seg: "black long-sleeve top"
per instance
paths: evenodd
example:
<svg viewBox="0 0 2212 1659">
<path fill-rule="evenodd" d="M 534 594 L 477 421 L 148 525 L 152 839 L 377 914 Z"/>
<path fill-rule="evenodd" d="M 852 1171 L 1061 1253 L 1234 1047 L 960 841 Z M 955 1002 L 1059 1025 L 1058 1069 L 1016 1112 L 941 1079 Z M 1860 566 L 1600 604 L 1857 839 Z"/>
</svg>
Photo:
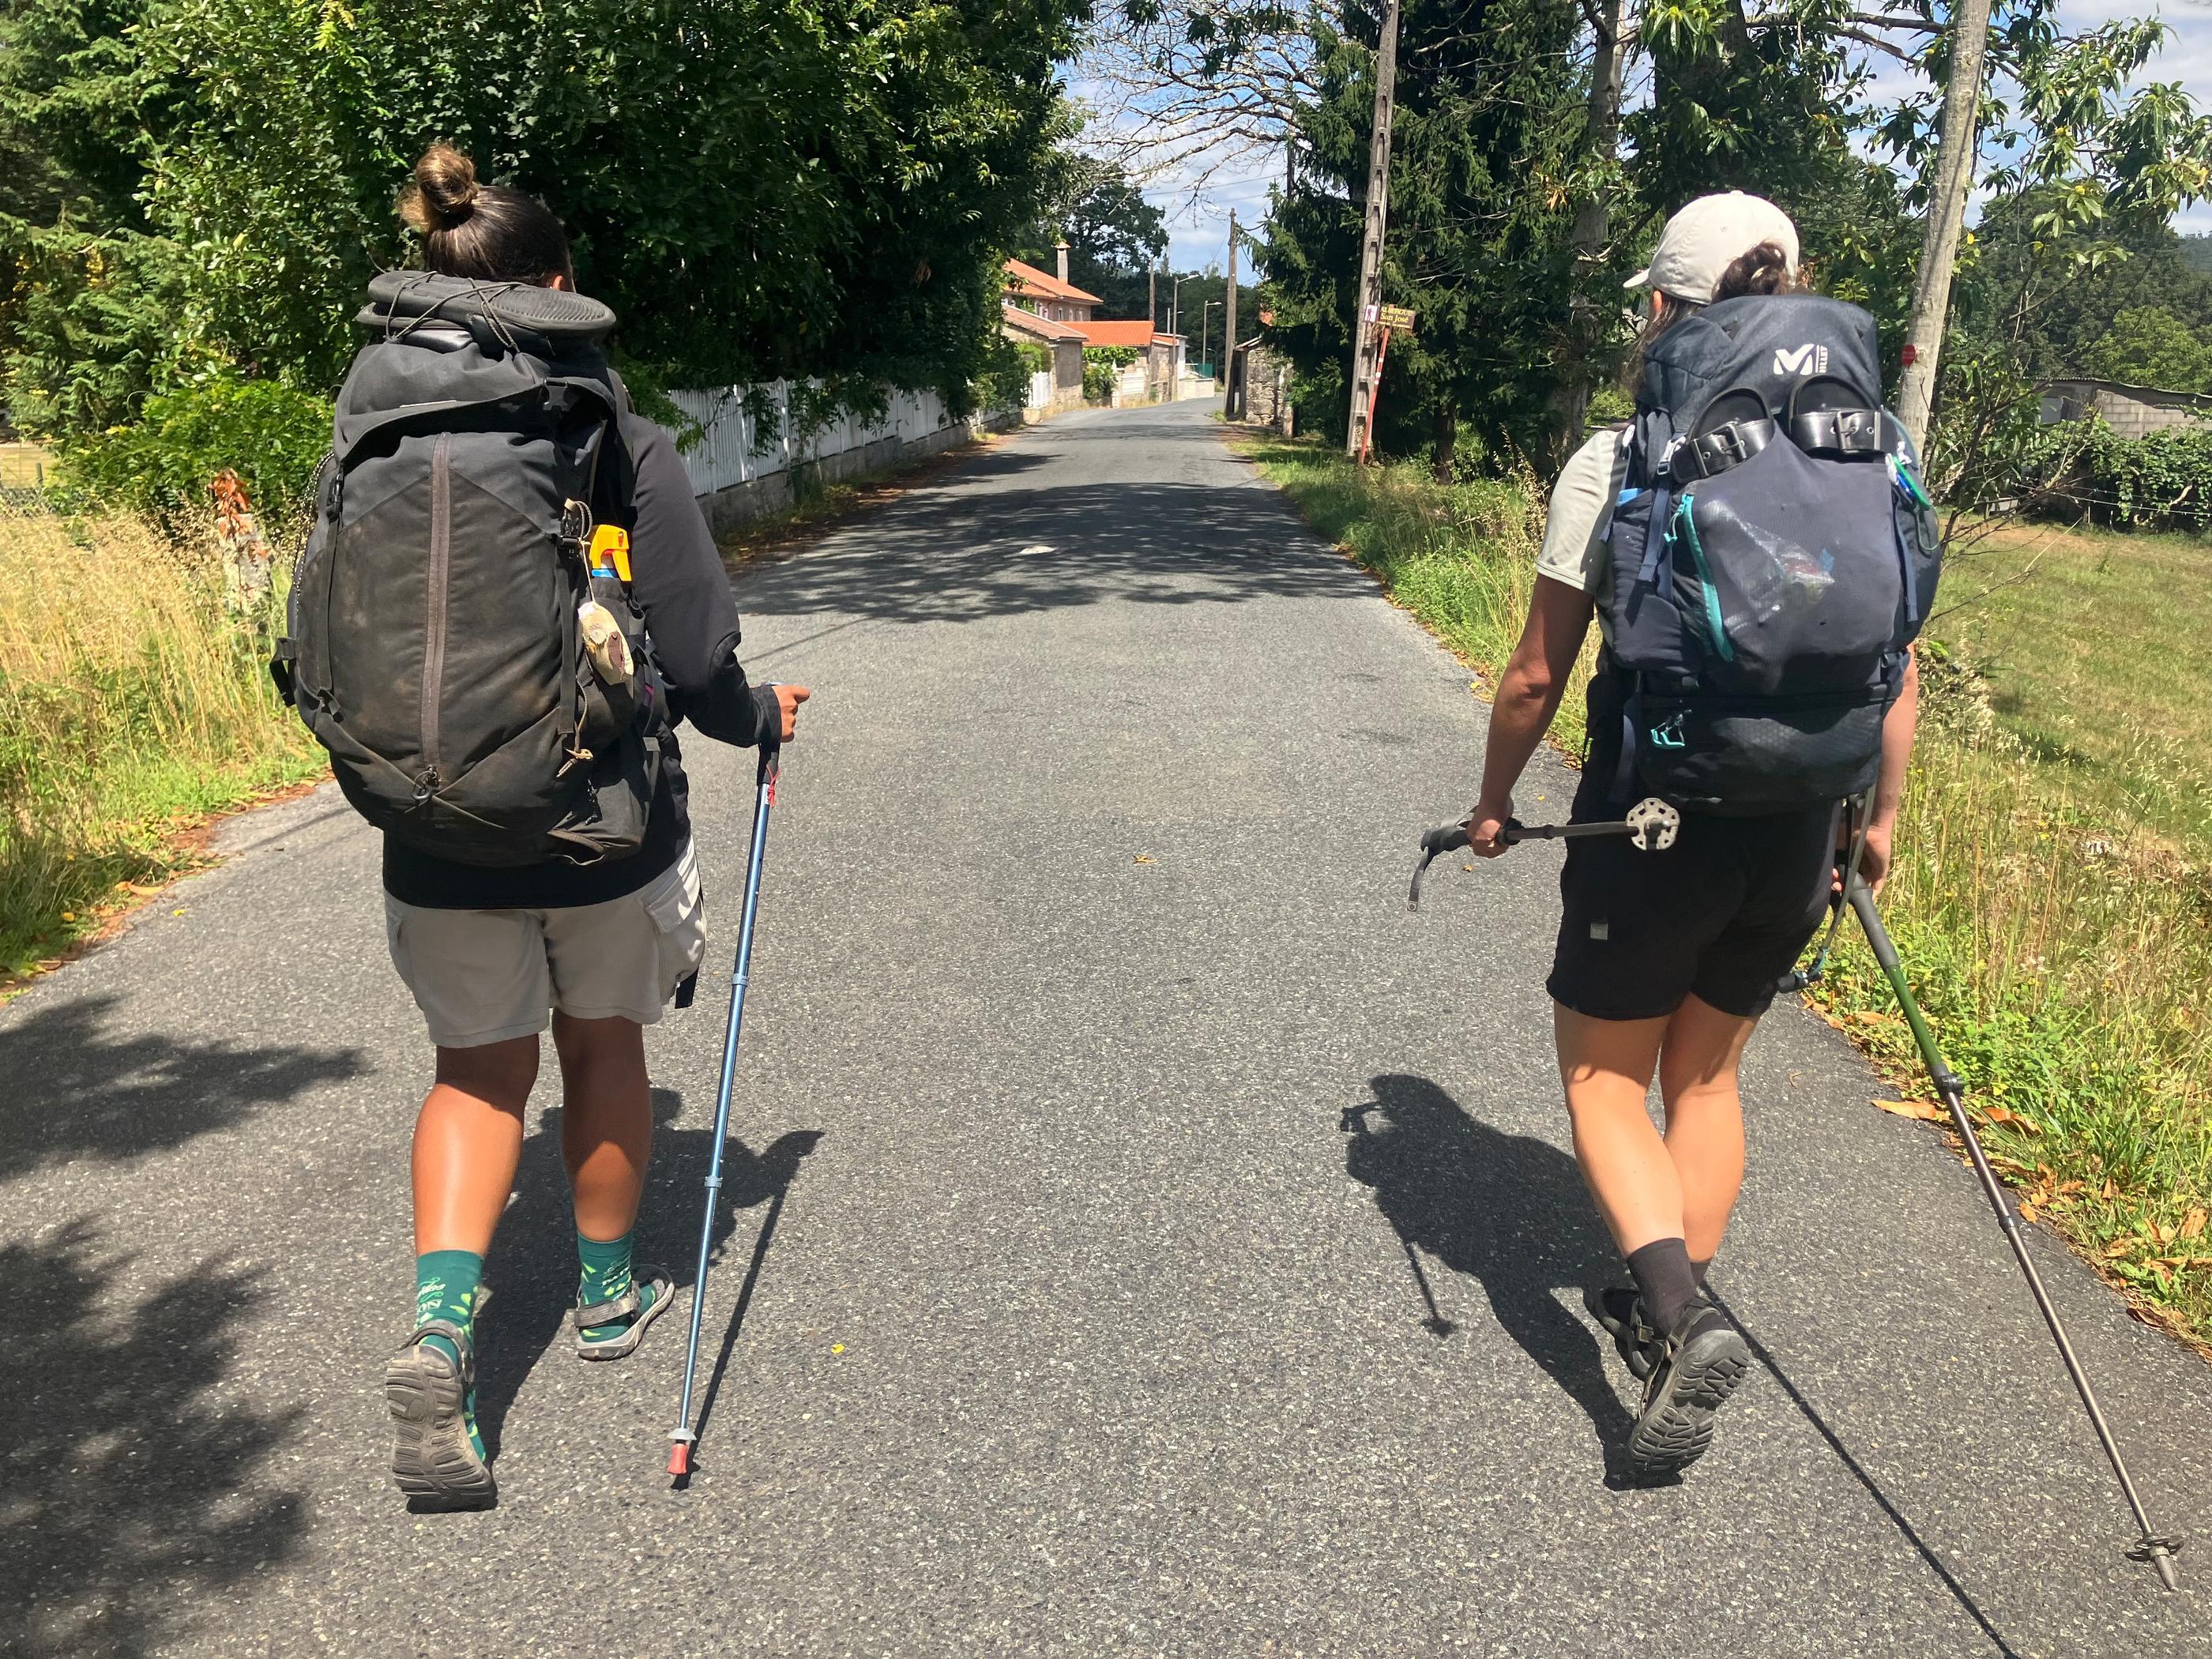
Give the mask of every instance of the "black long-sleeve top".
<svg viewBox="0 0 2212 1659">
<path fill-rule="evenodd" d="M 657 661 L 668 684 L 670 713 L 708 736 L 740 746 L 753 746 L 780 713 L 772 688 L 750 686 L 736 655 L 741 630 L 726 573 L 672 441 L 659 427 L 627 413 L 619 424 L 622 441 L 603 457 L 593 507 L 602 522 L 623 526 L 631 535 L 632 594 L 643 613 Z M 630 859 L 585 867 L 556 861 L 520 867 L 489 868 L 443 860 L 386 837 L 383 866 L 385 890 L 403 902 L 434 908 L 554 908 L 599 903 L 636 891 L 668 869 L 690 836 L 687 783 L 673 737 L 668 740 L 644 844 Z"/>
</svg>

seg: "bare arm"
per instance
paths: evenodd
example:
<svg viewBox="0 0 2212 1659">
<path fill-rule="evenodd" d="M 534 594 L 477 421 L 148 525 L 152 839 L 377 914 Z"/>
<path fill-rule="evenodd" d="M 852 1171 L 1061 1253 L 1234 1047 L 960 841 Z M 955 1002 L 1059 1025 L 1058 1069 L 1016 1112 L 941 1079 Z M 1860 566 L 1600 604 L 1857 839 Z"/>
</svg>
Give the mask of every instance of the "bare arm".
<svg viewBox="0 0 2212 1659">
<path fill-rule="evenodd" d="M 1513 811 L 1511 791 L 1553 719 L 1584 639 L 1595 608 L 1590 595 L 1565 583 L 1541 574 L 1536 580 L 1524 631 L 1498 686 L 1490 723 L 1480 799 L 1466 822 L 1474 850 L 1480 856 L 1495 857 L 1507 848 L 1497 837 Z"/>
<path fill-rule="evenodd" d="M 1866 847 L 1860 863 L 1860 873 L 1877 894 L 1887 881 L 1890 867 L 1895 822 L 1901 803 L 1916 734 L 1919 678 L 1916 649 L 1909 649 L 1900 695 L 1888 712 L 1884 723 L 1881 766 L 1875 792 Z"/>
</svg>

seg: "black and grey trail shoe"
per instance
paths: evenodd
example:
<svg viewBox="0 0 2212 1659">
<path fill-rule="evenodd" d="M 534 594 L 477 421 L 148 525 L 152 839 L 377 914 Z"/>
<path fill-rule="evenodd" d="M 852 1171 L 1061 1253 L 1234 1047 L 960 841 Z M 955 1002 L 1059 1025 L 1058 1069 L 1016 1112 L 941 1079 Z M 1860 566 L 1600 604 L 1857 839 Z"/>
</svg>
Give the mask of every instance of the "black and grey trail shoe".
<svg viewBox="0 0 2212 1659">
<path fill-rule="evenodd" d="M 1663 1353 L 1663 1334 L 1650 1324 L 1640 1294 L 1632 1285 L 1592 1289 L 1585 1293 L 1585 1305 L 1594 1318 L 1614 1339 L 1617 1348 L 1632 1374 L 1639 1381 L 1647 1381 Z"/>
<path fill-rule="evenodd" d="M 386 1364 L 386 1396 L 396 1437 L 392 1469 L 395 1483 L 405 1494 L 440 1510 L 489 1508 L 496 1498 L 496 1481 L 476 1441 L 472 1421 L 475 1354 L 471 1332 L 448 1321 L 434 1320 L 419 1328 Z M 458 1366 L 439 1348 L 424 1343 L 430 1335 L 450 1341 L 461 1357 Z"/>
<path fill-rule="evenodd" d="M 1744 1339 L 1715 1305 L 1702 1297 L 1692 1302 L 1655 1353 L 1656 1363 L 1647 1379 L 1644 1403 L 1626 1449 L 1627 1472 L 1640 1481 L 1662 1479 L 1680 1473 L 1700 1458 L 1711 1445 L 1714 1415 L 1744 1378 L 1751 1361 Z"/>
</svg>

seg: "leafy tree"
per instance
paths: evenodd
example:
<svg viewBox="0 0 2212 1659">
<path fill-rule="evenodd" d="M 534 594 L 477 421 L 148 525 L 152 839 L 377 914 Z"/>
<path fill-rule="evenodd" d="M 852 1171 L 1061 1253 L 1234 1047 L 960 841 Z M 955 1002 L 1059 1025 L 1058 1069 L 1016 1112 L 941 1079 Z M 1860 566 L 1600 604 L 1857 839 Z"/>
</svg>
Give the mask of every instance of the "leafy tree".
<svg viewBox="0 0 2212 1659">
<path fill-rule="evenodd" d="M 617 343 L 641 384 L 714 384 L 814 373 L 856 390 L 878 381 L 938 388 L 960 406 L 994 329 L 1000 256 L 1033 222 L 1060 112 L 1053 66 L 1072 50 L 1075 0 L 572 0 L 560 6 L 360 0 L 348 7 L 252 0 L 18 0 L 0 56 L 0 154 L 33 154 L 50 184 L 3 234 L 22 271 L 0 329 L 10 399 L 64 431 L 109 420 L 146 394 L 225 366 L 321 392 L 333 385 L 354 344 L 348 319 L 369 270 L 410 255 L 391 205 L 414 155 L 435 138 L 467 149 L 485 177 L 540 194 L 575 236 L 580 280 L 623 319 Z M 72 137 L 70 110 L 99 117 Z"/>
<path fill-rule="evenodd" d="M 1463 446 L 1504 459 L 1540 452 L 1548 429 L 1553 345 L 1566 311 L 1571 276 L 1564 188 L 1583 108 L 1583 88 L 1559 70 L 1573 46 L 1581 12 L 1543 0 L 1410 0 L 1401 15 L 1383 300 L 1416 310 L 1418 331 L 1391 340 L 1377 402 L 1377 445 L 1395 453 L 1426 451 L 1439 475 L 1449 475 Z M 1302 164 L 1297 185 L 1279 198 L 1265 255 L 1278 340 L 1298 368 L 1304 424 L 1340 430 L 1350 413 L 1348 378 L 1371 120 L 1376 15 L 1353 10 L 1346 20 L 1358 39 L 1315 27 L 1315 76 L 1322 95 L 1300 112 Z"/>
<path fill-rule="evenodd" d="M 1163 211 L 1147 201 L 1121 165 L 1064 149 L 1054 155 L 1042 210 L 1017 255 L 1048 272 L 1055 269 L 1056 243 L 1064 238 L 1070 245 L 1070 277 L 1074 285 L 1101 297 L 1099 315 L 1109 318 L 1144 318 L 1151 296 L 1149 272 L 1168 246 Z"/>
<path fill-rule="evenodd" d="M 2212 340 L 2163 306 L 2142 306 L 2119 312 L 2108 332 L 2086 352 L 2081 360 L 2084 371 L 2094 376 L 2164 390 L 2199 392 L 2212 392 Z"/>
</svg>

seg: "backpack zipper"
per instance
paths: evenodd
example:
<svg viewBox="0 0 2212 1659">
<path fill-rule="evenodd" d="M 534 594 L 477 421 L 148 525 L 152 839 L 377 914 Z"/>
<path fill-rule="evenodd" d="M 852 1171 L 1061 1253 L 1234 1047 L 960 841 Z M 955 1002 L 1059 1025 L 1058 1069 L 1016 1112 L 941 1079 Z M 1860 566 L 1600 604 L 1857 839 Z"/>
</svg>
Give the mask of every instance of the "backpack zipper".
<svg viewBox="0 0 2212 1659">
<path fill-rule="evenodd" d="M 1680 498 L 1675 514 L 1692 556 L 1703 589 L 1704 622 L 1717 653 L 1723 661 L 1734 662 L 1735 653 L 1727 634 L 1711 572 L 1695 526 L 1693 494 L 1686 490 Z"/>
<path fill-rule="evenodd" d="M 431 504 L 429 544 L 426 573 L 425 640 L 421 701 L 421 736 L 425 769 L 417 781 L 419 799 L 440 788 L 440 696 L 447 641 L 451 532 L 451 434 L 441 434 L 434 443 L 431 467 Z"/>
</svg>

